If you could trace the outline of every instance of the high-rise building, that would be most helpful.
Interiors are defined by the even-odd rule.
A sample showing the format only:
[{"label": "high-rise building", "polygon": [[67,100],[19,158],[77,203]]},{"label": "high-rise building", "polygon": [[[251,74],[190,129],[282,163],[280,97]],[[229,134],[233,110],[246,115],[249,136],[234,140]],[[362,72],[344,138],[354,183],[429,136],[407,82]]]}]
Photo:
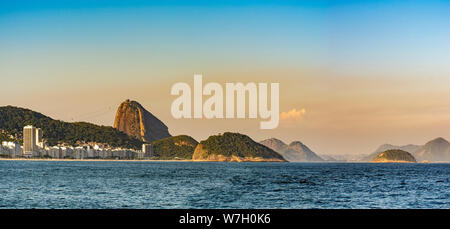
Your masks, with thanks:
[{"label": "high-rise building", "polygon": [[153,155],[153,148],[152,144],[142,144],[142,151],[144,155],[144,157],[149,158],[151,158]]},{"label": "high-rise building", "polygon": [[36,141],[37,143],[36,134],[36,128],[30,125],[26,126],[25,126],[23,130],[23,153],[26,155],[30,155],[37,150]]},{"label": "high-rise building", "polygon": [[44,147],[43,144],[42,137],[43,133],[42,135],[42,130],[40,128],[36,128],[36,144],[37,146],[42,148]]},{"label": "high-rise building", "polygon": [[29,125],[24,127],[23,132],[23,153],[27,156],[33,155],[33,153],[38,154],[39,148],[39,147],[44,148],[43,142],[42,138],[43,134],[42,130],[40,128],[36,128],[31,125]]}]

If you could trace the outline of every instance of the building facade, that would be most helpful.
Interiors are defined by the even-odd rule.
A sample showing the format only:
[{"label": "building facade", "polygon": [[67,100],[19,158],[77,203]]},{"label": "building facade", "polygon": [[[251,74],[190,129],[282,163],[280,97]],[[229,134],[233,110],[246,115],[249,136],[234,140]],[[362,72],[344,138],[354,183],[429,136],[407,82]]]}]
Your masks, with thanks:
[{"label": "building facade", "polygon": [[42,130],[40,128],[36,128],[36,146],[43,148],[42,134]]},{"label": "building facade", "polygon": [[153,157],[153,148],[152,144],[143,144],[142,147],[143,157],[145,158],[149,158]]},{"label": "building facade", "polygon": [[42,138],[43,134],[42,130],[31,125],[29,125],[24,127],[23,132],[23,152],[24,156],[40,156],[40,149],[44,148],[44,146]]},{"label": "building facade", "polygon": [[37,147],[36,142],[37,141],[36,136],[36,128],[30,125],[26,126],[25,126],[23,130],[23,150],[24,156],[30,156],[35,152],[37,151]]}]

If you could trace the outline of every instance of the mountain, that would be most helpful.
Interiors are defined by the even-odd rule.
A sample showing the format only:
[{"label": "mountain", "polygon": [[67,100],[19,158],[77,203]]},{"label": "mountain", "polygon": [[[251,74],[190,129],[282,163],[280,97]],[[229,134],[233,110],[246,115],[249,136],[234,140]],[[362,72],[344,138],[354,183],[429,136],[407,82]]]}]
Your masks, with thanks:
[{"label": "mountain", "polygon": [[279,152],[280,151],[289,145],[286,144],[282,141],[278,139],[274,138],[269,138],[271,139],[267,139],[260,142],[260,144],[262,144],[270,148],[275,151]]},{"label": "mountain", "polygon": [[185,135],[178,135],[180,136],[175,136],[159,140],[152,142],[154,152],[153,153],[154,158],[152,159],[168,160],[181,159],[190,160],[198,143],[196,140],[189,136]]},{"label": "mountain", "polygon": [[320,156],[324,161],[333,162],[337,162],[341,160],[336,159],[336,158],[335,156],[325,155],[320,155]]},{"label": "mountain", "polygon": [[361,161],[370,161],[372,160],[381,153],[388,150],[398,149],[401,150],[408,152],[412,154],[422,147],[420,145],[416,145],[410,144],[402,146],[398,146],[390,144],[384,144],[380,146],[374,151],[374,152],[362,158]]},{"label": "mountain", "polygon": [[405,162],[416,163],[416,160],[413,155],[412,155],[408,152],[401,150],[396,149],[392,150],[388,150],[381,153],[374,158],[371,162]]},{"label": "mountain", "polygon": [[426,144],[416,151],[414,153],[415,157],[420,161],[432,161],[436,162],[443,161],[450,161],[450,143],[446,140],[443,138],[439,137],[426,143]]},{"label": "mountain", "polygon": [[270,138],[272,139],[267,139],[260,142],[262,144],[268,147],[277,152],[281,155],[287,160],[293,162],[314,162],[325,161],[321,157],[316,154],[300,141],[295,141],[287,145],[280,140],[275,138]]},{"label": "mountain", "polygon": [[393,149],[397,149],[405,151],[410,153],[415,156],[416,159],[420,161],[438,162],[443,161],[450,161],[450,143],[445,139],[440,137],[426,143],[425,145],[418,145],[410,144],[402,146],[398,146],[387,144],[382,145],[374,152],[368,155],[361,159],[361,161],[370,161],[375,158],[379,154],[387,150]]},{"label": "mountain", "polygon": [[28,109],[11,106],[0,107],[0,130],[14,136],[18,136],[18,140],[22,138],[23,127],[27,125],[32,125],[42,129],[43,133],[43,139],[51,146],[56,145],[59,143],[66,143],[72,145],[76,145],[89,142],[104,143],[114,147],[120,147],[140,149],[142,142],[141,140],[129,136],[122,132],[117,130],[112,127],[105,126],[101,126],[85,122],[77,122],[71,123],[53,119],[40,113]]},{"label": "mountain", "polygon": [[152,142],[161,139],[171,137],[168,131],[168,127],[151,113],[145,109],[142,105],[135,101],[126,100],[120,104],[117,110],[114,123],[114,128],[124,132],[130,136],[132,136],[142,140],[146,142]]},{"label": "mountain", "polygon": [[199,143],[196,148],[193,155],[193,160],[200,161],[239,161],[237,162],[246,161],[264,161],[285,162],[284,158],[278,153],[267,147],[254,141],[249,137],[243,134],[226,132],[225,134],[211,136]]}]

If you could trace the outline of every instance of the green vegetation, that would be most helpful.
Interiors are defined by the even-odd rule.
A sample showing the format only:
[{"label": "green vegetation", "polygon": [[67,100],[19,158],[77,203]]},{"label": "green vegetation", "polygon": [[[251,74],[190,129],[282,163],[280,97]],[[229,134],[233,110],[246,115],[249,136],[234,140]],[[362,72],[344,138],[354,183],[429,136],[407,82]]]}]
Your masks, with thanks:
[{"label": "green vegetation", "polygon": [[284,158],[280,155],[274,151],[267,147],[254,141],[249,137],[243,134],[226,132],[222,135],[211,136],[206,140],[200,142],[207,155],[215,154],[218,155],[223,155],[229,157],[233,155],[241,157],[251,157],[274,158],[284,160]]},{"label": "green vegetation", "polygon": [[0,129],[16,136],[22,136],[23,126],[30,125],[43,129],[43,137],[49,145],[56,145],[59,143],[66,143],[72,145],[76,145],[80,142],[92,142],[105,143],[113,147],[122,147],[140,149],[142,142],[141,140],[131,137],[124,133],[108,126],[101,126],[84,122],[80,122],[70,123],[52,119],[40,113],[27,109],[10,106],[6,106],[4,107],[0,107]]},{"label": "green vegetation", "polygon": [[381,153],[371,161],[374,162],[388,162],[390,161],[395,162],[416,162],[416,159],[409,153],[405,151],[396,149],[394,150],[388,150]]},{"label": "green vegetation", "polygon": [[152,142],[154,153],[155,159],[165,160],[180,159],[185,159],[190,160],[198,143],[196,140],[189,136],[185,135],[179,135],[181,136],[176,136],[163,139]]},{"label": "green vegetation", "polygon": [[11,135],[5,131],[1,131],[0,129],[0,143],[4,141],[16,141],[18,140],[13,137],[11,137]]}]

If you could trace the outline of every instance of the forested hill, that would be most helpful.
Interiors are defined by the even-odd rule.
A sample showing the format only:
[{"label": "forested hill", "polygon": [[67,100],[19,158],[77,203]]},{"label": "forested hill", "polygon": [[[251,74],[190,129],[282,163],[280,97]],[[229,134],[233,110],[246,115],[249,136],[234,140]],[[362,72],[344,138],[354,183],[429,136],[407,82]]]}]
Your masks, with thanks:
[{"label": "forested hill", "polygon": [[193,160],[216,161],[282,161],[286,161],[281,155],[269,148],[261,144],[256,142],[246,135],[235,133],[225,132],[227,133],[211,136],[207,139],[200,142],[195,149],[193,156]]},{"label": "forested hill", "polygon": [[40,113],[28,109],[11,106],[0,107],[0,129],[9,134],[20,136],[22,136],[23,126],[30,125],[43,129],[43,137],[50,146],[60,143],[67,143],[71,145],[75,145],[79,142],[92,142],[105,143],[114,147],[122,147],[138,149],[141,147],[142,141],[128,135],[109,126],[101,126],[85,122],[77,122],[71,123],[53,119]]}]

